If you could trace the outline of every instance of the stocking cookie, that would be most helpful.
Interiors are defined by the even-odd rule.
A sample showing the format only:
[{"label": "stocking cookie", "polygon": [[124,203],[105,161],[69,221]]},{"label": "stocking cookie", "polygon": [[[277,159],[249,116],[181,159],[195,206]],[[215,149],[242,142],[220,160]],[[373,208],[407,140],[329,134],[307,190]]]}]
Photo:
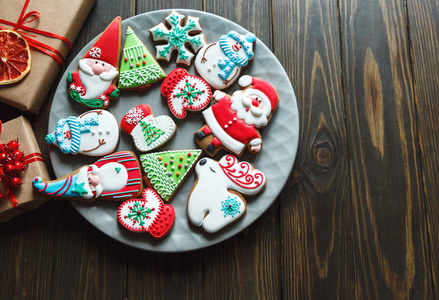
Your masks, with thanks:
[{"label": "stocking cookie", "polygon": [[47,143],[57,146],[65,154],[80,154],[92,156],[102,156],[113,152],[117,146],[119,139],[119,129],[118,122],[112,114],[102,109],[100,110],[92,110],[84,113],[78,117],[71,116],[65,119],[61,119],[57,122],[55,130],[51,133],[47,135],[45,139]]},{"label": "stocking cookie", "polygon": [[230,31],[227,35],[222,35],[218,42],[209,44],[203,47],[198,53],[195,59],[195,67],[198,73],[213,87],[217,89],[223,89],[228,87],[236,81],[239,77],[242,69],[248,65],[248,62],[254,58],[253,45],[256,39],[253,33],[248,33],[245,35],[241,35],[234,31]]},{"label": "stocking cookie", "polygon": [[154,117],[150,108],[147,104],[142,104],[133,108],[125,114],[121,122],[121,129],[132,136],[137,149],[142,152],[147,152],[162,146],[174,137],[177,127],[173,120],[168,116],[162,116]]},{"label": "stocking cookie", "polygon": [[194,150],[175,150],[145,154],[140,155],[140,159],[145,176],[144,177],[145,184],[155,189],[157,192],[164,200],[169,201],[187,177],[188,175],[199,158],[201,150],[198,149]]},{"label": "stocking cookie", "polygon": [[109,100],[116,100],[119,96],[119,90],[115,85],[119,73],[118,69],[121,43],[121,17],[116,17],[94,44],[79,62],[79,66],[77,71],[68,73],[67,78],[67,82],[69,85],[68,92],[71,98],[84,106],[94,108],[107,108],[109,105]]},{"label": "stocking cookie", "polygon": [[66,198],[70,200],[78,200],[88,202],[98,199],[114,201],[120,201],[137,197],[141,193],[142,189],[141,173],[139,162],[136,157],[132,152],[124,151],[105,156],[92,165],[86,165],[63,177],[52,181],[47,181],[43,178],[37,177],[33,179],[33,185],[35,189],[53,198]]},{"label": "stocking cookie", "polygon": [[128,26],[126,33],[126,37],[123,49],[123,56],[120,67],[120,75],[118,85],[118,89],[137,89],[140,91],[147,89],[154,83],[166,77],[166,74],[146,47],[133,31],[131,27]]},{"label": "stocking cookie", "polygon": [[203,116],[207,124],[198,131],[194,133],[197,143],[212,157],[221,149],[231,152],[240,157],[246,148],[252,153],[260,153],[262,146],[262,140],[258,129],[265,127],[271,119],[273,113],[277,108],[279,101],[278,95],[274,87],[264,80],[259,78],[253,78],[246,75],[239,78],[239,84],[242,90],[238,90],[230,96],[218,90],[213,94],[215,104],[203,111]]},{"label": "stocking cookie", "polygon": [[197,76],[189,75],[185,69],[180,68],[176,68],[169,74],[163,82],[161,88],[161,94],[167,98],[169,108],[176,118],[183,119],[187,116],[187,111],[198,111],[203,109],[209,105],[211,97],[211,90],[206,81]]},{"label": "stocking cookie", "polygon": [[133,199],[127,200],[120,205],[117,214],[118,222],[127,229],[134,232],[147,232],[156,239],[160,239],[166,236],[171,230],[173,226],[175,218],[175,213],[173,207],[170,205],[164,204],[162,200],[156,192],[152,188],[148,188],[142,191],[142,199]]},{"label": "stocking cookie", "polygon": [[169,62],[174,51],[178,52],[176,64],[184,64],[189,66],[194,56],[185,46],[188,45],[196,52],[201,48],[206,45],[206,42],[204,34],[200,33],[202,30],[199,22],[199,18],[188,16],[186,23],[183,27],[185,16],[174,10],[165,19],[171,28],[169,29],[165,24],[161,23],[149,30],[150,33],[154,41],[158,41],[167,42],[167,44],[156,46],[156,58],[160,60],[165,60]]},{"label": "stocking cookie", "polygon": [[222,157],[219,162],[208,158],[201,159],[197,164],[195,168],[197,179],[189,196],[187,210],[189,219],[194,225],[202,227],[204,231],[211,233],[218,232],[243,217],[246,211],[246,204],[244,195],[255,195],[261,192],[265,188],[266,182],[266,177],[261,171],[254,169],[252,165],[247,162],[239,162],[234,155],[227,155]]}]

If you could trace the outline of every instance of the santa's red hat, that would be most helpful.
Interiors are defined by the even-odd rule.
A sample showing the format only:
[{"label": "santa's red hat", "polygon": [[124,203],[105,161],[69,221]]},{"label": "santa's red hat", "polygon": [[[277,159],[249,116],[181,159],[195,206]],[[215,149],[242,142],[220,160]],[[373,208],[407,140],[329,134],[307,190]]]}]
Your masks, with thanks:
[{"label": "santa's red hat", "polygon": [[84,56],[83,58],[88,59],[95,59],[103,61],[117,68],[118,66],[119,54],[121,39],[121,18],[117,16],[102,34],[90,49]]},{"label": "santa's red hat", "polygon": [[122,120],[121,121],[121,130],[127,133],[130,134],[139,123],[142,120],[153,113],[149,105],[145,104],[141,104],[133,108],[125,114]]},{"label": "santa's red hat", "polygon": [[250,86],[253,90],[257,90],[264,94],[270,103],[271,107],[271,111],[272,111],[276,108],[279,101],[279,98],[277,92],[273,86],[266,81],[260,78],[254,77],[252,77],[248,75],[244,75],[239,79],[238,83],[241,88],[246,88]]}]

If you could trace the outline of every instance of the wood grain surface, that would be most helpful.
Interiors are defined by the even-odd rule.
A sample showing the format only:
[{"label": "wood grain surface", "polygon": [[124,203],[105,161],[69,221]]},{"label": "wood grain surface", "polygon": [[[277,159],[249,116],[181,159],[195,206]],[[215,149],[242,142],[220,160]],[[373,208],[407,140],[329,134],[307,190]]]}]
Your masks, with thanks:
[{"label": "wood grain surface", "polygon": [[[86,221],[67,201],[53,200],[39,208],[0,225],[0,299],[433,299],[439,297],[439,182],[438,163],[439,133],[437,96],[439,92],[439,4],[432,0],[289,0],[274,1],[190,0],[184,1],[98,0],[74,45],[65,65],[118,14],[123,18],[150,11],[168,8],[185,8],[203,10],[227,18],[255,33],[273,52],[284,67],[294,87],[299,107],[300,137],[298,153],[293,170],[285,187],[277,200],[259,220],[239,234],[215,246],[192,252],[169,254],[151,253],[126,246],[105,235]],[[40,141],[44,141],[52,97],[65,67],[58,77],[39,115],[24,114],[34,125],[35,134]],[[20,111],[0,103],[0,119],[6,121],[21,115]],[[43,156],[49,161],[47,144],[40,142]]]}]

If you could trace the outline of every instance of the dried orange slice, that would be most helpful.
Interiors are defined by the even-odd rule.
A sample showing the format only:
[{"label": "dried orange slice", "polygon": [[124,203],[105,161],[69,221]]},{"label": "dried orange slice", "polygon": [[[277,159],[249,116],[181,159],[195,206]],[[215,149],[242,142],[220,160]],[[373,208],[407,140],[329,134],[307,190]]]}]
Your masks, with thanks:
[{"label": "dried orange slice", "polygon": [[0,30],[0,85],[4,85],[14,83],[20,80],[30,71],[31,65],[31,55],[29,45],[19,34],[14,31],[8,30]]}]

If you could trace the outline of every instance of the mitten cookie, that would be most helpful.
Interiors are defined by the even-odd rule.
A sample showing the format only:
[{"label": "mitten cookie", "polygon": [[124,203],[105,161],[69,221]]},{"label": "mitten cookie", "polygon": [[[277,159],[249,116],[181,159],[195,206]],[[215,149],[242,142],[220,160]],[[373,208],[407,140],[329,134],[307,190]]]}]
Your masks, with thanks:
[{"label": "mitten cookie", "polygon": [[175,150],[160,152],[145,154],[140,155],[140,159],[145,176],[144,177],[146,186],[154,188],[157,192],[164,200],[169,201],[187,177],[188,175],[199,158],[202,150],[196,149],[194,150]]},{"label": "mitten cookie", "polygon": [[240,157],[246,148],[252,153],[260,153],[262,146],[262,140],[258,129],[265,127],[270,120],[274,111],[278,108],[279,98],[275,88],[263,79],[252,77],[246,75],[239,78],[239,84],[242,90],[238,90],[231,96],[217,90],[213,95],[215,104],[203,111],[203,115],[206,125],[194,133],[196,140],[200,147],[212,157],[220,150],[224,149]]},{"label": "mitten cookie", "polygon": [[82,105],[92,108],[107,108],[109,105],[109,100],[115,100],[119,98],[119,90],[115,85],[119,72],[119,60],[121,44],[121,17],[116,17],[94,44],[79,62],[79,66],[77,71],[68,73],[67,78],[67,82],[69,85],[68,92],[71,98]]},{"label": "mitten cookie", "polygon": [[132,152],[124,151],[105,156],[93,164],[84,166],[69,174],[59,179],[51,181],[47,181],[43,178],[37,177],[33,179],[33,185],[35,189],[53,198],[67,198],[70,200],[78,200],[87,202],[91,202],[98,198],[104,200],[120,201],[138,196],[142,190],[141,172],[139,162],[136,157]]},{"label": "mitten cookie", "polygon": [[173,207],[164,203],[153,189],[148,188],[142,191],[142,199],[131,199],[127,200],[120,205],[117,213],[117,217],[120,224],[129,230],[135,232],[147,232],[157,239],[160,239],[166,236],[171,230],[173,226],[175,218],[175,213]]},{"label": "mitten cookie", "polygon": [[218,232],[243,217],[246,211],[246,203],[243,195],[255,195],[261,192],[265,188],[266,182],[266,177],[260,170],[253,169],[252,165],[247,162],[239,162],[234,155],[227,155],[222,157],[220,161],[216,161],[212,159],[206,158],[201,159],[197,164],[195,168],[197,179],[191,192],[188,199],[187,209],[188,217],[191,223],[202,228],[205,231],[211,233]]},{"label": "mitten cookie", "polygon": [[136,147],[140,151],[147,152],[162,146],[174,137],[177,127],[174,121],[168,116],[162,116],[154,117],[150,108],[147,104],[142,104],[135,107],[126,113],[121,122],[121,129],[132,136]]},{"label": "mitten cookie", "polygon": [[162,84],[161,89],[161,94],[167,98],[169,107],[174,116],[180,119],[184,119],[187,114],[187,110],[192,111],[198,111],[204,109],[210,103],[211,95],[211,90],[208,84],[200,77],[188,74],[186,70],[181,68],[176,68],[168,75]]},{"label": "mitten cookie", "polygon": [[250,60],[254,59],[253,45],[256,39],[254,34],[248,33],[245,35],[241,35],[234,31],[230,31],[227,35],[222,35],[218,42],[209,44],[203,47],[198,53],[195,59],[195,67],[198,73],[213,87],[217,89],[223,89],[228,87],[238,79],[243,68],[247,66]]},{"label": "mitten cookie", "polygon": [[112,114],[104,110],[92,110],[84,113],[78,117],[71,116],[65,119],[58,120],[55,130],[51,133],[47,135],[45,139],[47,143],[57,146],[65,154],[81,154],[91,156],[102,156],[113,152],[116,148],[119,141],[119,129],[118,122]]}]

